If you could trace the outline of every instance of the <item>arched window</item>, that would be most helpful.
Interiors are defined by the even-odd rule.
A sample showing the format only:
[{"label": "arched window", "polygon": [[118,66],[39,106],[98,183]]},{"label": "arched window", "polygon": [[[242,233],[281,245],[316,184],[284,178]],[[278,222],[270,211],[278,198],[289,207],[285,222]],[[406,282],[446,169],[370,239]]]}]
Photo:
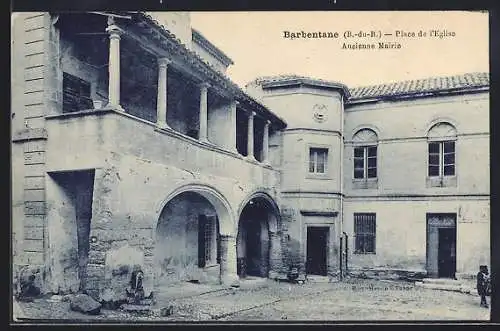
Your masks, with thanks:
[{"label": "arched window", "polygon": [[428,133],[428,177],[440,177],[455,176],[455,145],[457,134],[455,127],[447,122],[441,122],[432,126]]},{"label": "arched window", "polygon": [[377,151],[378,139],[377,135],[373,130],[364,128],[356,132],[357,133],[353,136],[354,152],[354,179],[362,179],[377,178]]}]

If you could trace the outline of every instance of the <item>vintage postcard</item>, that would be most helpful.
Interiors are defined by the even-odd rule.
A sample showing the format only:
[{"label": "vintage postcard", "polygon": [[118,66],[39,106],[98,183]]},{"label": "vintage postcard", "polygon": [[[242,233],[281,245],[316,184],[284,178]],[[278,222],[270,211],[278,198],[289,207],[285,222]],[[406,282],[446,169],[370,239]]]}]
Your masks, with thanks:
[{"label": "vintage postcard", "polygon": [[490,249],[489,12],[460,11],[160,12],[110,10],[71,12],[13,12],[11,25],[12,229],[12,318],[18,323],[57,322],[230,322],[477,321],[490,320]]}]

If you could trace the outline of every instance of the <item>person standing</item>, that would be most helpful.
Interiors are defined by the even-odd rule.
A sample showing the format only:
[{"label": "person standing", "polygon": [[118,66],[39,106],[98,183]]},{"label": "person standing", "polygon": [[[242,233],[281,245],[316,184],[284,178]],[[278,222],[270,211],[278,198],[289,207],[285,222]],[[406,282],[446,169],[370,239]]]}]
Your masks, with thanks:
[{"label": "person standing", "polygon": [[481,298],[481,301],[480,306],[486,308],[488,308],[487,300],[486,299],[489,280],[489,276],[488,267],[485,265],[481,265],[479,271],[477,275],[477,291]]}]

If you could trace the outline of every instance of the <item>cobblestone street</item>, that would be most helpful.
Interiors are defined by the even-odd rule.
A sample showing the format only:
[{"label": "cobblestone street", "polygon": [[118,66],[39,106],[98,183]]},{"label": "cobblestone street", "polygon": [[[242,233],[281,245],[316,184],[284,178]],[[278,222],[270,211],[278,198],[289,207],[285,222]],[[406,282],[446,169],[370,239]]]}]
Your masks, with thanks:
[{"label": "cobblestone street", "polygon": [[38,299],[31,303],[19,303],[25,318],[32,319],[60,319],[84,321],[113,321],[117,322],[136,321],[177,321],[181,322],[194,321],[307,321],[321,320],[332,321],[393,320],[489,320],[489,309],[480,308],[478,296],[462,293],[434,290],[416,287],[412,283],[366,280],[351,280],[343,283],[309,283],[302,285],[296,285],[266,281],[234,290],[215,288],[210,292],[195,284],[188,284],[185,291],[176,289],[178,295],[163,293],[158,294],[158,301],[153,310],[172,305],[173,314],[164,318],[154,314],[148,316],[136,316],[120,311],[102,310],[99,316],[86,316],[69,310],[69,304],[64,302],[51,302],[46,299]]}]

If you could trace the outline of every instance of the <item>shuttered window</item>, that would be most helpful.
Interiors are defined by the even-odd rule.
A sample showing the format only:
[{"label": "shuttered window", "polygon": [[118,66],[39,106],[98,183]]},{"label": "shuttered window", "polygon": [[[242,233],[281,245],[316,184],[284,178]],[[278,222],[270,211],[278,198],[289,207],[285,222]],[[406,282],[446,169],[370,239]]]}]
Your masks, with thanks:
[{"label": "shuttered window", "polygon": [[67,113],[79,111],[84,110],[93,109],[93,103],[91,97],[91,87],[90,83],[84,80],[65,72],[63,74],[63,113]]},{"label": "shuttered window", "polygon": [[355,244],[355,253],[359,254],[374,253],[376,252],[376,214],[374,213],[354,213],[354,222]]}]

